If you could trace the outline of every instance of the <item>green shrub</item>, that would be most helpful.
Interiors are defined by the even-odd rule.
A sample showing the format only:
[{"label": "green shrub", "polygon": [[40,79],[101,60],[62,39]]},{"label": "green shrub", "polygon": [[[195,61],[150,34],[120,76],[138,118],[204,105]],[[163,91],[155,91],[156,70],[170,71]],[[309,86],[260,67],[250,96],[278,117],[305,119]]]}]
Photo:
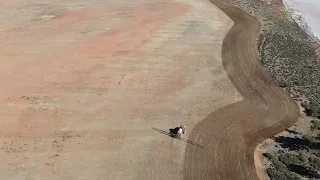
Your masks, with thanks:
[{"label": "green shrub", "polygon": [[316,117],[320,117],[320,104],[316,102],[312,101],[311,101],[308,106],[303,107],[305,108],[305,113],[309,116]]},{"label": "green shrub", "polygon": [[311,166],[316,169],[320,169],[320,158],[314,157],[310,157],[308,158],[309,162],[310,166]]},{"label": "green shrub", "polygon": [[320,121],[318,120],[312,120],[311,130],[312,132],[316,130],[320,130]]},{"label": "green shrub", "polygon": [[313,168],[308,165],[289,165],[288,167],[290,171],[294,172],[304,177],[309,178],[315,178],[320,179],[320,174],[318,174],[317,170]]},{"label": "green shrub", "polygon": [[287,180],[287,177],[282,173],[278,171],[274,168],[268,168],[266,171],[271,180]]},{"label": "green shrub", "polygon": [[302,178],[298,175],[295,173],[288,170],[286,171],[283,172],[283,173],[287,178],[289,180],[301,180]]},{"label": "green shrub", "polygon": [[280,154],[279,156],[279,160],[286,165],[293,164],[300,164],[301,162],[301,161],[298,156],[293,154],[287,153],[283,154]]},{"label": "green shrub", "polygon": [[303,151],[299,151],[298,153],[298,157],[299,159],[302,163],[307,162],[307,157],[306,157],[304,152]]},{"label": "green shrub", "polygon": [[284,170],[288,170],[287,169],[286,165],[276,159],[275,158],[272,162],[273,165],[276,169],[277,170],[281,172],[286,171]]},{"label": "green shrub", "polygon": [[268,153],[263,153],[262,155],[268,159],[270,160],[275,158],[274,157],[272,154]]},{"label": "green shrub", "polygon": [[308,133],[310,134],[303,135],[303,139],[305,139],[309,141],[310,142],[309,145],[313,143],[317,143],[317,141],[316,137],[312,136],[312,134]]},{"label": "green shrub", "polygon": [[312,149],[311,152],[312,153],[317,157],[320,157],[320,149]]},{"label": "green shrub", "polygon": [[[276,156],[269,153],[263,153],[263,157],[264,156],[269,159],[275,169],[282,172],[283,171],[287,170],[287,168],[285,164],[284,164],[280,161],[279,160]],[[282,156],[283,155],[285,154],[282,154],[283,153],[285,153],[280,151],[277,153],[281,153]]]}]

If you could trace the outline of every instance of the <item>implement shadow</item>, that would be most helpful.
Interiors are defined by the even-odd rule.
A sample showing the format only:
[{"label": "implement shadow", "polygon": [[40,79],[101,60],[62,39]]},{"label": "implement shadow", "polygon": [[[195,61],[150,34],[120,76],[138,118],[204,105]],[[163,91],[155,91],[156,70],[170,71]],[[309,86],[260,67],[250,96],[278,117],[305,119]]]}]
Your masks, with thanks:
[{"label": "implement shadow", "polygon": [[184,138],[178,138],[172,137],[174,136],[170,133],[160,129],[156,128],[153,127],[152,129],[156,131],[171,137],[185,142],[192,145],[196,146],[200,148],[204,148],[205,147],[192,141],[188,140]]}]

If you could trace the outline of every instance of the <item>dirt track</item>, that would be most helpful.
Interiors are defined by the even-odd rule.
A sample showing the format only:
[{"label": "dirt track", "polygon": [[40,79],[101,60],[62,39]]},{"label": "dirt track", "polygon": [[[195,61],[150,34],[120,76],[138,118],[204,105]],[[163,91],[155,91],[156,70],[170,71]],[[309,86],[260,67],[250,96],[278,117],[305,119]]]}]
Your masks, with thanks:
[{"label": "dirt track", "polygon": [[206,148],[198,148],[191,145],[187,145],[184,162],[184,179],[233,179],[257,179],[254,164],[253,153],[258,139],[269,137],[292,125],[297,119],[299,115],[299,111],[297,106],[290,96],[275,83],[270,75],[261,66],[256,46],[256,42],[259,31],[260,25],[255,19],[227,2],[218,0],[210,0],[214,4],[228,15],[235,23],[226,36],[223,43],[222,51],[223,65],[230,79],[244,98],[244,100],[224,107],[213,112],[199,123],[193,130],[189,136],[189,140],[202,144]]}]

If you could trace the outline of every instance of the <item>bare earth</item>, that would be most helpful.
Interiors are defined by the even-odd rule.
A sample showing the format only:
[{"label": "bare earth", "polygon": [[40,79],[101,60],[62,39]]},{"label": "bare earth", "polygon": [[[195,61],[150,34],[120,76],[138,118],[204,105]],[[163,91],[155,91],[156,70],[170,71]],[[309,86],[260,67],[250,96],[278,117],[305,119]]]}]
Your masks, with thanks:
[{"label": "bare earth", "polygon": [[[93,1],[65,0],[61,1],[25,0],[5,1],[0,2],[1,15],[0,20],[0,63],[0,118],[0,179],[9,180],[19,179],[34,180],[81,179],[85,180],[164,179],[180,179],[184,177],[206,176],[213,175],[223,180],[227,166],[237,167],[252,160],[248,155],[245,141],[244,134],[252,140],[258,127],[270,126],[279,120],[283,113],[273,113],[267,120],[259,115],[260,110],[274,112],[269,103],[274,103],[274,108],[282,112],[291,111],[291,101],[282,101],[286,96],[274,86],[268,87],[259,79],[265,73],[254,72],[257,61],[255,51],[251,51],[253,57],[236,62],[229,61],[239,56],[232,51],[227,57],[226,49],[238,48],[245,53],[254,45],[257,27],[254,23],[246,22],[246,16],[237,21],[237,26],[230,33],[224,44],[224,63],[227,73],[223,70],[221,54],[223,38],[234,23],[224,13],[207,0],[194,1],[190,0],[170,1],[162,0],[111,1],[99,0]],[[192,131],[191,139],[206,146],[201,150],[188,146],[184,142],[171,138],[151,129],[155,127],[164,130],[177,126],[182,123],[187,126],[187,136],[196,125],[196,130]],[[264,97],[256,90],[265,91],[266,96],[276,96],[265,102],[267,106],[254,106],[248,99],[262,98],[255,103],[260,105]],[[250,25],[249,31],[253,36],[249,40],[240,20]],[[208,121],[208,127],[197,123],[209,115],[210,120],[216,116],[216,121]],[[242,101],[218,111],[224,115],[213,111],[238,101]],[[247,100],[243,101],[242,97],[234,87],[229,78]],[[256,110],[251,119],[247,119],[249,112]],[[231,179],[241,169],[233,169]],[[240,32],[240,37],[233,37],[236,30]],[[237,46],[241,41],[252,44]],[[235,43],[229,48],[231,39]],[[198,134],[199,127],[204,133]],[[249,72],[244,72],[244,67],[248,68]],[[248,175],[246,169],[242,177]],[[205,168],[201,163],[211,166]],[[256,122],[258,114],[260,121]],[[196,163],[199,159],[204,162]]]},{"label": "bare earth", "polygon": [[[256,20],[224,1],[211,0],[216,6],[205,0],[197,1],[188,0],[172,1],[101,1],[62,1],[18,0],[1,2],[0,54],[1,58],[0,81],[1,85],[0,96],[0,142],[0,179],[62,179],[198,179],[257,179],[253,153],[258,139],[269,137],[292,125],[299,115],[299,108],[286,92],[282,90],[262,68],[257,52],[256,41],[260,25]],[[166,131],[180,124],[188,125],[189,140],[205,146],[201,148],[169,137],[151,129],[155,127]]]},{"label": "bare earth", "polygon": [[260,26],[256,20],[239,9],[234,7],[226,1],[220,0],[211,0],[214,4],[227,14],[235,23],[224,39],[222,53],[223,65],[230,79],[244,98],[244,100],[224,107],[218,110],[214,111],[204,119],[194,128],[189,136],[189,140],[204,144],[206,148],[198,148],[187,144],[185,159],[184,172],[184,178],[192,180],[197,179],[217,179],[226,180],[243,179],[245,180],[258,178],[254,165],[254,158],[253,154],[258,140],[274,135],[291,126],[296,122],[299,115],[299,108],[292,98],[274,82],[270,75],[262,68],[258,55],[256,42]]}]

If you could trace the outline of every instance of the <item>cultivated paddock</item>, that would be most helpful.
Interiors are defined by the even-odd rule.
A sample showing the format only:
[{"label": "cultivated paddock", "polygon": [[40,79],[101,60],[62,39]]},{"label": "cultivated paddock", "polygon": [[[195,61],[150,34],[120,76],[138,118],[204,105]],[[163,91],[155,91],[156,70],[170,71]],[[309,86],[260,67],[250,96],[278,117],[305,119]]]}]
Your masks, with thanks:
[{"label": "cultivated paddock", "polygon": [[0,20],[0,88],[0,179],[53,180],[90,179],[94,180],[159,179],[183,179],[183,165],[186,143],[169,137],[151,129],[155,127],[166,131],[182,123],[187,126],[187,136],[195,125],[214,111],[224,106],[243,99],[228,78],[223,68],[221,55],[222,41],[233,24],[232,20],[208,0],[131,0],[97,0],[93,1],[75,0],[18,0],[12,1],[6,0],[0,2],[1,15]]}]

